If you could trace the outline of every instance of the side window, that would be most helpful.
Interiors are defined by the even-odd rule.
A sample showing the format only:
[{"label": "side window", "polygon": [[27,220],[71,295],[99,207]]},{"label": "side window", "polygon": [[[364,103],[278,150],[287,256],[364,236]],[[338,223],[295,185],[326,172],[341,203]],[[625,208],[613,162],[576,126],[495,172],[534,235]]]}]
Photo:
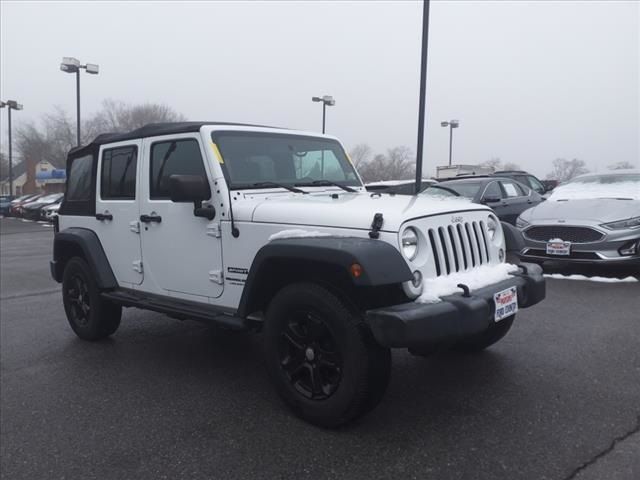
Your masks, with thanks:
[{"label": "side window", "polygon": [[69,173],[69,178],[67,179],[66,198],[69,201],[87,201],[91,199],[91,187],[93,159],[93,155],[88,155],[73,159],[71,165]]},{"label": "side window", "polygon": [[532,176],[528,176],[529,184],[532,189],[538,193],[541,194],[545,193],[545,189],[541,182],[536,179],[536,178]]},{"label": "side window", "polygon": [[206,177],[203,161],[198,141],[194,139],[181,139],[154,143],[151,148],[150,171],[150,199],[166,199],[170,198],[169,189],[169,177],[174,174],[187,175],[195,175]]},{"label": "side window", "polygon": [[494,197],[503,198],[502,192],[498,183],[494,181],[489,184],[486,189],[483,196],[486,197]]},{"label": "side window", "polygon": [[501,184],[503,188],[507,198],[511,198],[516,197],[523,196],[524,194],[518,185],[512,182],[502,181]]},{"label": "side window", "polygon": [[135,199],[137,157],[137,148],[134,146],[130,146],[104,150],[102,155],[100,195],[102,199],[131,200]]}]

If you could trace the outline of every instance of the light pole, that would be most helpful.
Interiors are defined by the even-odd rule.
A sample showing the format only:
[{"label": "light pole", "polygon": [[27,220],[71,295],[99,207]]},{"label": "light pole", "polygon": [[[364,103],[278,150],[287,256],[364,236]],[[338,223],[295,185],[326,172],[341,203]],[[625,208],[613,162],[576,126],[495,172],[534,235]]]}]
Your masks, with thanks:
[{"label": "light pole", "polygon": [[14,100],[9,100],[5,102],[0,101],[0,108],[8,107],[8,139],[9,147],[8,151],[9,155],[9,194],[13,196],[13,183],[12,160],[12,121],[11,110],[22,110],[23,106]]},{"label": "light pole", "polygon": [[312,97],[312,102],[322,102],[323,106],[322,123],[322,132],[324,135],[325,131],[326,108],[326,106],[335,106],[335,101],[333,97],[328,95],[325,95],[321,97]]},{"label": "light pole", "polygon": [[452,133],[454,128],[458,128],[459,126],[459,121],[457,120],[452,120],[448,121],[442,121],[441,124],[442,127],[449,127],[450,132],[449,139],[449,166],[451,166],[452,162]]},{"label": "light pole", "polygon": [[80,70],[83,69],[90,74],[99,74],[99,66],[96,64],[89,64],[81,65],[81,63],[78,59],[71,57],[63,57],[62,62],[60,65],[60,70],[69,73],[75,73],[76,75],[77,124],[77,145],[80,146],[81,142],[81,136],[80,93]]}]

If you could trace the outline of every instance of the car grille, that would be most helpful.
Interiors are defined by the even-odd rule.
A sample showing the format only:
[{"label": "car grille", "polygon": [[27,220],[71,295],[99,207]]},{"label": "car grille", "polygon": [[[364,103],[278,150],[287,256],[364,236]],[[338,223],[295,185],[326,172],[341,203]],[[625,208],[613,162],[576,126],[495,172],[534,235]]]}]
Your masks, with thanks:
[{"label": "car grille", "polygon": [[596,253],[592,252],[572,252],[568,255],[557,255],[547,254],[545,250],[533,249],[528,249],[524,255],[525,257],[529,256],[540,257],[544,257],[555,260],[561,261],[564,259],[589,260],[599,260],[600,258]]},{"label": "car grille", "polygon": [[437,276],[445,275],[455,272],[467,270],[477,266],[489,263],[488,235],[484,221],[471,221],[473,222],[458,223],[447,227],[431,228],[426,232],[430,245],[434,260]]},{"label": "car grille", "polygon": [[538,241],[548,241],[552,239],[560,239],[564,241],[568,241],[574,243],[582,243],[595,242],[600,240],[605,236],[600,232],[592,228],[584,227],[560,226],[535,226],[531,227],[524,232],[525,237],[531,240]]}]

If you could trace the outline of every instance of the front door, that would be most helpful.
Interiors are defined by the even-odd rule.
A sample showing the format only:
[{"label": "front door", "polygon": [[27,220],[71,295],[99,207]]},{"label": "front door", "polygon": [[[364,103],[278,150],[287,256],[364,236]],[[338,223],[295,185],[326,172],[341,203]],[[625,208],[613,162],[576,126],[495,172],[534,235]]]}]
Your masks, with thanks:
[{"label": "front door", "polygon": [[[207,302],[209,298],[221,296],[223,289],[221,239],[218,228],[221,212],[212,220],[194,216],[194,205],[187,203],[175,203],[170,200],[169,189],[169,177],[174,174],[201,175],[211,184],[212,169],[206,162],[199,136],[195,133],[145,139],[142,178],[143,182],[140,206],[140,222],[143,256],[144,278],[142,289],[154,293],[175,296],[195,301]],[[204,204],[218,205],[216,189],[212,189],[212,199]]]},{"label": "front door", "polygon": [[137,201],[140,195],[138,182],[142,141],[138,140],[111,144],[100,149],[96,190],[96,220],[92,228],[98,236],[119,285],[123,287],[129,287],[140,284],[142,280],[140,236],[137,229],[139,213]]}]

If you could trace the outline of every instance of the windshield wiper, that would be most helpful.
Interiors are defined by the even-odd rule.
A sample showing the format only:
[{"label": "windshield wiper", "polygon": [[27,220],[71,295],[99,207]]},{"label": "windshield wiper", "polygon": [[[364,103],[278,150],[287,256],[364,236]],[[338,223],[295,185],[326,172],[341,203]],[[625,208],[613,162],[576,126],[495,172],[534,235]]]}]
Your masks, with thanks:
[{"label": "windshield wiper", "polygon": [[348,186],[339,184],[339,183],[324,179],[323,179],[305,183],[299,183],[295,185],[302,186],[335,186],[340,188],[347,192],[354,193],[358,191]]},{"label": "windshield wiper", "polygon": [[304,194],[309,193],[303,190],[297,188],[293,186],[286,185],[270,181],[265,181],[261,182],[252,183],[251,186],[255,188],[270,187],[277,187],[285,189],[295,193],[300,193]]}]

